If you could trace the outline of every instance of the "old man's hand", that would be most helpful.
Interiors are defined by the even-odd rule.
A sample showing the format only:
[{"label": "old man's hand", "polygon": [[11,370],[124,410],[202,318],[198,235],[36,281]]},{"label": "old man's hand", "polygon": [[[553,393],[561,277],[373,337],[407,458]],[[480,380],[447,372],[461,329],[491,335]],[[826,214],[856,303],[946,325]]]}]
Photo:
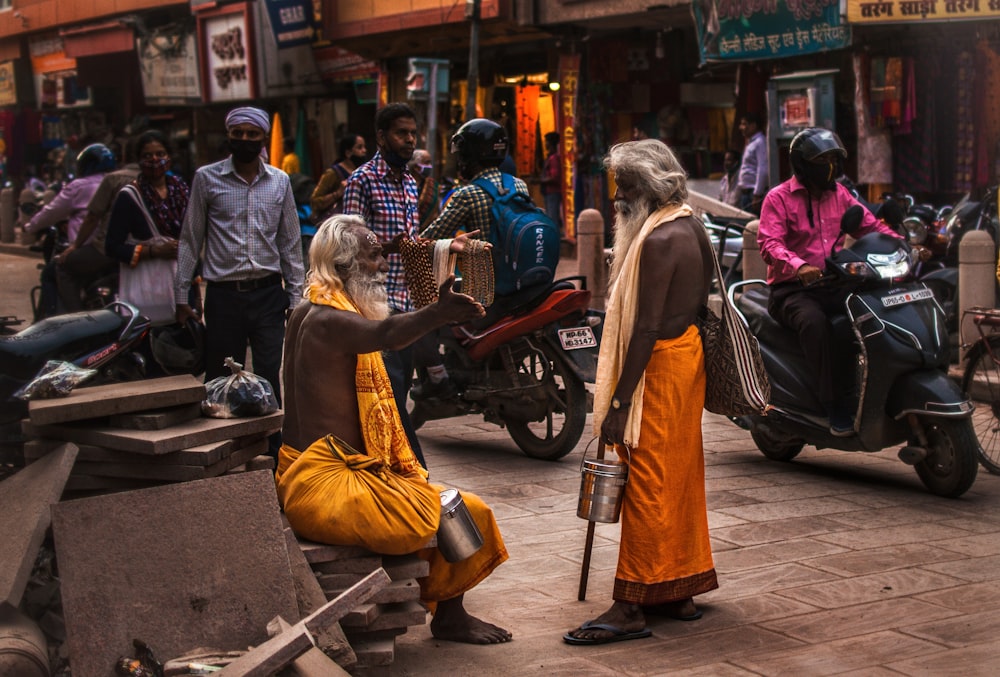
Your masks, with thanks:
[{"label": "old man's hand", "polygon": [[449,321],[458,323],[467,322],[485,315],[485,311],[482,305],[470,296],[453,291],[455,278],[452,274],[441,286],[439,290],[439,296],[436,306]]}]

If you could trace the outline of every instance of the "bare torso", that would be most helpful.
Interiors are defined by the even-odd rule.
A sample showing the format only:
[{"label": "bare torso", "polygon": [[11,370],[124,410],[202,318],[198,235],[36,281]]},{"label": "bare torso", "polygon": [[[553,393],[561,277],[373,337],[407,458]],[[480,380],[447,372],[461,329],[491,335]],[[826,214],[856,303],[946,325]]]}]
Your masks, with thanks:
[{"label": "bare torso", "polygon": [[352,313],[306,302],[299,305],[290,316],[286,332],[283,377],[285,392],[285,418],[282,432],[283,442],[300,451],[327,434],[334,434],[358,450],[365,450],[360,426],[355,381],[357,358],[355,353],[345,353],[338,350],[337,334],[342,334],[351,323]]}]

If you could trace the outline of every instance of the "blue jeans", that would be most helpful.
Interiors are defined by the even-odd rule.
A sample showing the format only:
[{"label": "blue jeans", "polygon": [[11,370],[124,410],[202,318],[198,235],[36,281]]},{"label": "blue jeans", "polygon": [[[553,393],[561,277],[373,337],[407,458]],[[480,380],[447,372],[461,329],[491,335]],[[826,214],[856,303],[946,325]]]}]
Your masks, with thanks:
[{"label": "blue jeans", "polygon": [[559,230],[561,236],[565,236],[565,233],[561,217],[562,195],[558,192],[544,195],[545,209],[547,214],[556,224]]}]

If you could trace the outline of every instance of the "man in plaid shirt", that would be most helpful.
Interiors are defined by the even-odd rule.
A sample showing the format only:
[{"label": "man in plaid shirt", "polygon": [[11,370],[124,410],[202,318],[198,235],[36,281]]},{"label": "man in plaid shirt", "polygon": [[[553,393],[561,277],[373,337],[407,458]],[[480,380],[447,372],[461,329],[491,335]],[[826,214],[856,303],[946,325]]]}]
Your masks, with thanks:
[{"label": "man in plaid shirt", "polygon": [[[377,151],[371,160],[359,167],[347,181],[342,204],[342,213],[360,215],[382,243],[383,251],[389,264],[389,271],[386,285],[391,313],[400,313],[414,310],[406,284],[402,261],[397,251],[398,237],[416,238],[419,231],[418,192],[416,181],[406,167],[416,147],[417,135],[416,114],[406,103],[391,103],[378,110],[375,118]],[[412,449],[420,462],[426,467],[419,442],[407,412],[406,401],[412,381],[413,365],[413,346],[396,351],[386,351],[383,356],[401,419]]]}]

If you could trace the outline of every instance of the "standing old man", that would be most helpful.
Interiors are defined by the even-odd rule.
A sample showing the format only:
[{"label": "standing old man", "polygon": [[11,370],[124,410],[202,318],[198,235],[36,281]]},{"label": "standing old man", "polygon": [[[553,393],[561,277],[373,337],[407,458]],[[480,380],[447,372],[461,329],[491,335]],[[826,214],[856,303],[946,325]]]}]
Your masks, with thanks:
[{"label": "standing old man", "polygon": [[[227,141],[232,156],[196,170],[179,244],[177,271],[174,284],[177,322],[183,324],[197,313],[188,305],[188,293],[196,266],[204,246],[203,278],[208,282],[204,305],[207,331],[205,351],[206,381],[229,373],[223,362],[227,356],[245,365],[248,343],[253,355],[253,372],[269,381],[280,404],[279,375],[283,344],[286,312],[302,298],[303,268],[299,222],[288,174],[264,162],[260,154],[270,132],[268,113],[256,107],[234,108],[226,118]],[[280,432],[269,440],[269,453],[276,458],[280,443]]]},{"label": "standing old man", "polygon": [[[391,314],[385,283],[390,269],[378,238],[358,216],[336,215],[322,224],[311,244],[306,300],[290,317],[284,366],[287,401],[283,443],[278,470],[278,494],[293,530],[315,540],[321,536],[312,533],[320,512],[335,516],[329,520],[364,523],[362,545],[376,550],[373,539],[392,542],[412,537],[410,525],[386,534],[378,530],[387,520],[365,520],[370,511],[396,513],[395,502],[368,501],[361,492],[346,496],[341,492],[322,493],[343,469],[336,464],[330,444],[349,455],[353,449],[375,460],[377,473],[386,470],[425,489],[427,474],[416,458],[404,433],[381,351],[396,351],[450,322],[464,322],[483,315],[483,309],[472,297],[452,292],[453,277],[441,286],[438,301],[415,312]],[[463,499],[485,540],[481,548],[462,562],[448,562],[437,548],[424,548],[419,555],[430,563],[429,575],[419,579],[422,600],[434,614],[430,629],[437,639],[479,644],[509,642],[510,632],[472,616],[464,609],[464,594],[484,579],[508,557],[492,512],[478,497],[464,491]],[[392,501],[407,501],[399,490]],[[399,514],[405,514],[405,505],[398,506]]]},{"label": "standing old man", "polygon": [[686,175],[670,148],[657,140],[642,140],[614,145],[604,163],[616,180],[614,254],[606,322],[600,353],[594,406],[595,432],[629,461],[629,480],[622,507],[620,548],[611,609],[563,636],[568,644],[589,645],[648,637],[645,615],[660,615],[679,620],[695,620],[701,616],[691,598],[718,587],[708,533],[701,424],[705,385],[702,343],[695,321],[708,296],[713,272],[713,253],[704,227],[687,204]]}]

